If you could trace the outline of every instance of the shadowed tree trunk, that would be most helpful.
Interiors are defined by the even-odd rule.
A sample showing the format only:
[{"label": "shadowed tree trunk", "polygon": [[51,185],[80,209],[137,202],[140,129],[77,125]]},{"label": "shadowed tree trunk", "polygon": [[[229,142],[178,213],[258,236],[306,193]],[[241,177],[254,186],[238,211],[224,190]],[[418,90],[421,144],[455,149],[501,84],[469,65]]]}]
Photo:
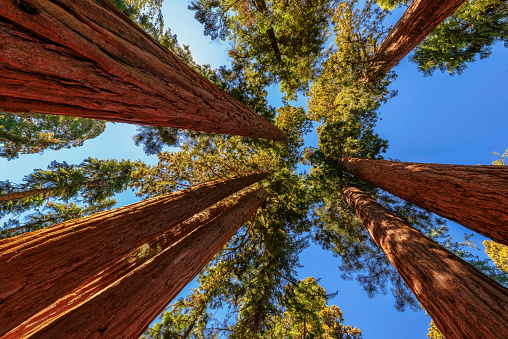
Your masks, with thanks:
[{"label": "shadowed tree trunk", "polygon": [[18,192],[16,192],[0,195],[0,202],[3,201],[18,199],[41,194],[52,192],[55,188],[56,187],[47,187],[49,188],[34,189]]},{"label": "shadowed tree trunk", "polygon": [[378,64],[379,70],[383,73],[389,72],[391,68],[396,65],[410,52],[454,12],[458,8],[466,1],[464,0],[413,0],[401,18],[377,50],[373,58],[375,60],[379,60]]},{"label": "shadowed tree trunk", "polygon": [[[271,46],[276,58],[278,64],[282,64],[282,58],[280,50],[278,46],[277,38],[274,31],[273,27],[271,27],[267,29],[266,33],[270,41]],[[257,11],[265,15],[269,14],[267,6],[265,1],[263,0],[254,0],[255,8],[256,6]]]},{"label": "shadowed tree trunk", "polygon": [[485,339],[496,338],[508,338],[508,290],[496,282],[484,275],[468,263],[459,258],[428,238],[400,219],[391,214],[379,204],[355,187],[347,187],[342,190],[346,200],[356,213],[376,243],[380,247],[419,301],[435,322],[442,333],[448,339],[479,338]]},{"label": "shadowed tree trunk", "polygon": [[21,326],[7,334],[4,338],[55,338],[92,337],[101,336],[109,338],[138,338],[166,306],[201,270],[226,243],[231,237],[256,211],[269,194],[263,188],[243,195],[236,204],[224,204],[218,208],[206,211],[179,225],[179,229],[185,234],[178,237],[179,241],[172,240],[172,246],[165,245],[165,249],[146,262],[136,267],[132,266],[115,280],[106,274],[104,284],[97,288],[92,284],[81,287],[66,296]]},{"label": "shadowed tree trunk", "polygon": [[266,177],[267,173],[254,173],[223,180],[218,180],[115,209],[99,213],[80,219],[68,221],[43,230],[33,232],[0,241],[0,266],[2,270],[0,277],[0,304],[2,308],[2,317],[0,317],[0,335],[4,334],[80,285],[86,279],[111,266],[111,264],[124,257],[140,246],[164,234],[168,229],[232,194]]},{"label": "shadowed tree trunk", "polygon": [[508,245],[508,167],[500,166],[480,166],[414,163],[348,158],[341,162],[349,172],[358,178],[414,204],[462,225],[499,243]]},{"label": "shadowed tree trunk", "polygon": [[131,123],[182,128],[210,132],[283,140],[284,134],[273,125],[253,111],[221,90],[182,62],[174,54],[154,40],[133,22],[109,0],[40,0],[36,1],[4,0],[0,9],[0,37],[2,53],[0,53],[0,110],[11,112],[28,112],[47,113]]}]

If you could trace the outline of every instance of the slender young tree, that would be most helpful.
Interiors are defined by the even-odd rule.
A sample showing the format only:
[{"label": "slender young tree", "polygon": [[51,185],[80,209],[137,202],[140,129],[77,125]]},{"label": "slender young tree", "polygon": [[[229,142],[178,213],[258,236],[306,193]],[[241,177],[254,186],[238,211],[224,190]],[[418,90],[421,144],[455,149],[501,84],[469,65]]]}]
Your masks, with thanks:
[{"label": "slender young tree", "polygon": [[431,316],[442,333],[447,339],[462,338],[502,338],[508,336],[508,290],[481,273],[472,266],[451,253],[416,230],[407,223],[394,216],[367,195],[355,187],[344,187],[342,192],[347,202],[356,213],[371,236],[397,270],[416,297]]},{"label": "slender young tree", "polygon": [[232,178],[218,180],[108,211],[99,213],[83,218],[62,223],[52,227],[0,241],[0,264],[2,268],[0,283],[3,287],[0,296],[3,316],[0,320],[0,335],[7,332],[77,287],[84,278],[92,276],[145,243],[163,234],[166,230],[219,201],[240,190],[265,178],[268,173],[249,173]]},{"label": "slender young tree", "polygon": [[[75,218],[84,216],[110,208],[116,203],[111,197],[127,189],[128,185],[132,180],[132,173],[141,163],[123,160],[119,161],[114,159],[102,160],[88,158],[78,165],[70,165],[65,162],[60,163],[53,161],[46,170],[38,169],[32,173],[25,176],[21,184],[13,184],[8,181],[0,182],[0,216],[9,218],[0,234],[4,237],[13,236],[23,231],[31,231]],[[30,215],[24,213],[34,210]],[[21,222],[21,215],[26,222]],[[79,208],[76,203],[84,205]],[[57,221],[51,223],[51,219]]]},{"label": "slender young tree", "polygon": [[35,2],[8,0],[0,7],[1,39],[5,47],[0,57],[3,77],[0,83],[0,109],[10,112],[29,112],[46,113],[150,125],[181,128],[279,140],[285,139],[282,132],[250,109],[222,91],[205,78],[186,65],[176,56],[153,39],[109,0],[90,0],[78,1],[60,0],[56,3],[47,0]]},{"label": "slender young tree", "polygon": [[275,83],[280,85],[281,91],[290,99],[295,99],[297,91],[304,91],[319,71],[319,67],[323,54],[324,45],[329,35],[328,22],[330,15],[330,8],[334,2],[319,0],[295,1],[276,0],[272,1],[258,0],[193,0],[188,8],[195,11],[195,17],[204,27],[204,34],[209,36],[213,39],[227,40],[232,44],[228,55],[237,61],[247,62],[251,74],[255,74],[255,78],[263,77],[271,84]]},{"label": "slender young tree", "polygon": [[151,243],[145,245],[129,256],[120,260],[105,271],[100,272],[79,287],[5,335],[5,339],[22,337],[41,338],[103,335],[110,337],[139,337],[153,320],[164,308],[199,272],[225,244],[241,225],[254,214],[268,195],[266,189],[250,190],[242,195],[236,204],[224,202],[182,223]]},{"label": "slender young tree", "polygon": [[456,9],[460,7],[465,0],[413,0],[408,8],[389,34],[381,44],[374,55],[374,59],[378,61],[378,69],[383,73],[387,73],[405,57],[410,52],[452,14]]},{"label": "slender young tree", "polygon": [[106,126],[105,121],[52,115],[32,114],[16,114],[0,112],[0,157],[4,157],[10,160],[18,158],[20,154],[28,154],[41,153],[46,149],[54,150],[82,146],[85,140],[92,139],[100,135],[105,129]]},{"label": "slender young tree", "polygon": [[[141,163],[127,160],[119,161],[115,159],[101,160],[87,157],[80,165],[70,165],[65,162],[52,161],[46,170],[38,169],[23,178],[24,184],[14,185],[4,181],[0,189],[0,202],[10,201],[12,206],[17,206],[17,211],[24,211],[34,206],[20,200],[38,195],[44,194],[67,201],[78,196],[81,201],[90,202],[102,200],[126,189],[131,179],[131,174]],[[0,212],[5,211],[1,206]]]},{"label": "slender young tree", "polygon": [[347,158],[339,162],[352,174],[358,178],[414,204],[448,219],[455,221],[472,230],[502,244],[508,244],[508,183],[508,167],[502,166],[477,166],[434,164],[424,164],[366,159]]}]

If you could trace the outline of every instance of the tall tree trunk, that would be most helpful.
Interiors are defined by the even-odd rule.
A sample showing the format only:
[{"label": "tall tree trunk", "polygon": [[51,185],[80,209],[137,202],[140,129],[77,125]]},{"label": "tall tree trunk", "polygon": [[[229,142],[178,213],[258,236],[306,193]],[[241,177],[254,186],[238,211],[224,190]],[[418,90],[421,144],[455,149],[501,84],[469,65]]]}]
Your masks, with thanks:
[{"label": "tall tree trunk", "polygon": [[82,284],[83,280],[96,274],[142,245],[159,236],[175,225],[234,193],[266,177],[266,173],[255,173],[224,180],[218,180],[196,186],[180,191],[145,200],[137,203],[58,224],[52,227],[0,241],[0,266],[2,270],[0,277],[0,304],[2,308],[2,316],[0,320],[0,335],[7,332],[74,289]]},{"label": "tall tree trunk", "polygon": [[[197,216],[190,221],[183,223],[181,228],[190,231],[177,242],[167,248],[142,265],[130,271],[98,292],[89,291],[84,295],[79,290],[58,301],[66,310],[60,309],[56,312],[41,312],[34,319],[34,324],[27,323],[7,334],[4,338],[65,338],[102,336],[109,338],[138,338],[166,306],[201,270],[261,205],[268,195],[265,189],[260,189],[242,196],[235,205],[219,216],[208,213]],[[52,304],[50,308],[59,309]],[[50,316],[43,320],[45,314]]]},{"label": "tall tree trunk", "polygon": [[343,191],[345,199],[357,214],[376,243],[380,247],[414,294],[433,319],[444,336],[448,339],[480,338],[484,339],[495,338],[508,338],[508,290],[481,273],[471,265],[459,258],[428,238],[405,222],[391,214],[379,204],[355,187],[345,187]]},{"label": "tall tree trunk", "polygon": [[410,52],[454,12],[458,8],[466,1],[464,0],[413,0],[408,8],[389,34],[381,44],[377,50],[373,58],[378,61],[379,70],[383,73],[387,73],[390,69],[396,65]]},{"label": "tall tree trunk", "polygon": [[182,336],[181,339],[187,339],[190,335],[199,318],[203,313],[205,311],[205,307],[206,305],[202,300],[202,304],[198,311],[194,316],[192,321],[188,326],[186,330]]},{"label": "tall tree trunk", "polygon": [[342,161],[347,170],[358,178],[414,204],[460,224],[499,243],[508,245],[508,167],[500,166],[479,166],[413,163],[349,158]]},{"label": "tall tree trunk", "polygon": [[0,110],[11,112],[28,112],[47,113],[131,123],[182,128],[210,132],[283,140],[284,136],[280,130],[253,111],[221,90],[181,61],[174,54],[154,40],[108,0],[29,0],[3,0],[0,9],[0,37],[2,52],[0,56]]},{"label": "tall tree trunk", "polygon": [[33,189],[27,190],[19,192],[16,192],[0,195],[0,202],[3,201],[19,199],[31,196],[47,193],[51,192],[56,189],[54,188],[56,187],[47,187],[49,188]]},{"label": "tall tree trunk", "polygon": [[[267,35],[270,41],[271,46],[276,58],[278,64],[281,65],[282,63],[282,56],[280,50],[278,46],[277,38],[274,30],[271,26],[266,32]],[[257,11],[266,15],[269,15],[268,9],[265,0],[254,0],[255,8],[256,6]]]}]

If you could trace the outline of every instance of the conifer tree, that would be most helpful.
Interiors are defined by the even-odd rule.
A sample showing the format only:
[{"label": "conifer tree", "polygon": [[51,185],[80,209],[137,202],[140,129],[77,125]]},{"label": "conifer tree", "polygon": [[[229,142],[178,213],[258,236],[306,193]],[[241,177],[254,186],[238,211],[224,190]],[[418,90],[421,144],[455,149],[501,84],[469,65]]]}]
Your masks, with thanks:
[{"label": "conifer tree", "polygon": [[248,64],[248,69],[259,76],[268,75],[268,84],[279,83],[282,91],[288,99],[295,99],[297,91],[306,90],[309,84],[317,73],[322,56],[323,46],[328,36],[328,23],[330,12],[331,2],[319,0],[300,1],[230,0],[194,0],[188,8],[195,11],[195,18],[204,25],[204,33],[212,38],[231,42],[230,56],[236,61],[245,60]]},{"label": "conifer tree", "polygon": [[508,290],[476,270],[472,265],[468,264],[429,239],[406,223],[391,214],[367,195],[353,187],[343,187],[344,198],[362,221],[363,225],[394,266],[425,309],[429,312],[440,331],[447,338],[479,337],[486,338],[498,338],[508,335]]},{"label": "conifer tree", "polygon": [[[108,0],[90,0],[75,2],[67,6],[53,6],[48,0],[27,5],[13,0],[6,3],[0,10],[3,29],[0,33],[0,38],[9,48],[1,54],[0,63],[5,75],[0,85],[0,109],[10,112],[36,112],[169,127],[173,127],[278,140],[284,140],[282,133],[271,124],[249,108],[229,96],[187,66],[177,57],[152,38]],[[44,48],[47,43],[58,44],[59,48]],[[28,34],[33,38],[23,39]]]},{"label": "conifer tree", "polygon": [[[28,336],[53,337],[93,336],[99,333],[108,337],[138,337],[153,319],[180,291],[223,246],[234,233],[259,207],[267,196],[266,190],[262,189],[255,190],[251,189],[241,195],[236,203],[229,201],[220,203],[169,230],[160,237],[142,246],[137,250],[86,280],[84,283],[8,333],[6,337],[24,337]],[[93,321],[88,320],[93,315]]]},{"label": "conifer tree", "polygon": [[378,62],[379,71],[386,74],[390,69],[396,65],[421,42],[430,34],[456,10],[466,0],[413,0],[401,18],[393,28],[389,35],[383,41],[376,51],[374,57]]},{"label": "conifer tree", "polygon": [[[506,19],[508,12],[508,6],[506,0],[467,0],[461,6],[442,23],[421,43],[417,46],[410,58],[425,75],[431,75],[438,69],[443,72],[447,72],[451,75],[460,74],[467,68],[467,63],[474,62],[477,58],[484,59],[491,55],[493,45],[501,41],[507,46],[507,35],[508,23]],[[377,0],[378,4],[385,9],[393,10],[398,5],[408,6],[410,0]]]},{"label": "conifer tree", "polygon": [[126,206],[103,212],[79,219],[65,222],[52,227],[8,239],[0,240],[0,263],[4,271],[0,278],[0,283],[3,287],[3,292],[0,296],[4,315],[0,320],[0,335],[3,335],[74,289],[79,286],[84,278],[91,277],[146,243],[160,236],[170,228],[206,208],[240,190],[265,178],[268,173],[249,173],[237,177],[213,181],[177,192],[164,195]]},{"label": "conifer tree", "polygon": [[[47,170],[38,169],[23,178],[24,183],[16,185],[6,181],[0,184],[0,217],[11,215],[8,224],[15,227],[18,234],[20,229],[35,230],[51,225],[51,220],[62,222],[78,216],[83,216],[101,211],[109,208],[116,203],[111,197],[125,190],[132,179],[131,174],[141,162],[119,161],[114,159],[102,160],[88,158],[78,165],[70,165],[65,162],[61,163],[54,161],[48,166]],[[34,208],[38,210],[25,218],[29,221],[22,226],[18,220],[18,216]],[[4,224],[4,233],[11,233],[16,230],[8,229]],[[71,199],[74,203],[62,205],[60,202],[68,203]],[[84,204],[83,208],[75,205],[75,203]],[[49,210],[46,214],[45,210]]]},{"label": "conifer tree", "polygon": [[409,163],[379,160],[348,158],[341,161],[346,170],[358,178],[414,204],[448,219],[455,221],[476,232],[503,244],[508,245],[508,211],[505,207],[508,203],[508,169],[503,166],[477,166]]},{"label": "conifer tree", "polygon": [[20,154],[26,154],[41,153],[46,149],[54,150],[82,146],[85,140],[92,139],[101,134],[105,129],[105,121],[98,120],[39,114],[16,114],[0,112],[0,157],[4,157],[10,160],[18,158]]}]

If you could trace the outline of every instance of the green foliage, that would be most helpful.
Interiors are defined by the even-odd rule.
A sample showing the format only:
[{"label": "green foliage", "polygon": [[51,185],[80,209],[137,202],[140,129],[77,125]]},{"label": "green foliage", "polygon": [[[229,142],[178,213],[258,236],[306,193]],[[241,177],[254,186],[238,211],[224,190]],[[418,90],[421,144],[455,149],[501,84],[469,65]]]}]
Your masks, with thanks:
[{"label": "green foliage", "polygon": [[41,153],[46,149],[54,150],[82,146],[85,140],[92,139],[100,135],[105,129],[106,125],[104,121],[90,119],[67,117],[59,115],[39,114],[30,113],[18,114],[0,112],[0,156],[11,160],[19,157],[20,154],[26,154]]},{"label": "green foliage", "polygon": [[506,151],[502,155],[496,152],[493,152],[499,159],[493,162],[493,165],[508,165],[508,163],[506,159],[508,159],[508,149],[506,149]]},{"label": "green foliage", "polygon": [[330,2],[321,0],[299,1],[284,1],[280,0],[267,2],[263,0],[194,0],[188,8],[196,12],[195,17],[205,27],[204,34],[214,39],[229,40],[231,44],[230,56],[237,61],[243,60],[247,65],[248,72],[265,78],[269,81],[265,84],[280,83],[281,92],[286,94],[287,99],[295,100],[297,91],[305,90],[317,73],[322,56],[323,46],[328,37],[328,22],[330,14]]},{"label": "green foliage", "polygon": [[396,8],[398,6],[408,6],[411,2],[411,0],[376,0],[376,3],[382,8],[386,10],[392,10]]},{"label": "green foliage", "polygon": [[427,335],[428,338],[433,339],[446,339],[439,330],[433,320],[432,319],[430,325],[429,329],[429,333]]},{"label": "green foliage", "polygon": [[[308,115],[311,120],[324,122],[322,126],[318,128],[319,138],[319,150],[321,161],[325,157],[337,160],[345,156],[365,157],[373,158],[386,149],[388,143],[373,132],[378,117],[377,108],[397,93],[387,90],[394,77],[393,73],[386,75],[375,75],[371,82],[366,79],[373,74],[375,63],[372,57],[379,41],[386,34],[382,22],[384,15],[378,8],[372,9],[372,2],[367,2],[364,8],[358,10],[356,1],[345,1],[338,4],[332,18],[336,35],[335,40],[336,50],[323,64],[323,69],[320,75],[314,82],[309,93],[308,105],[309,109]],[[314,152],[308,150],[307,156]]]},{"label": "green foliage", "polygon": [[319,286],[314,278],[307,278],[295,284],[288,284],[285,288],[286,294],[297,303],[289,303],[285,308],[285,312],[271,319],[272,329],[269,338],[317,338],[328,339],[337,338],[352,339],[361,338],[361,331],[351,326],[346,326],[342,324],[343,318],[341,310],[335,305],[328,306],[327,301],[328,297],[325,290]]},{"label": "green foliage", "polygon": [[133,136],[134,141],[136,146],[143,145],[143,150],[147,155],[151,155],[156,154],[161,152],[164,146],[178,146],[179,142],[179,132],[177,128],[166,127],[152,126],[147,126],[143,125],[136,128],[138,133]]},{"label": "green foliage", "polygon": [[138,23],[139,26],[157,40],[159,40],[160,36],[164,34],[163,28],[164,24],[161,9],[164,0],[111,0],[114,4],[128,16],[132,20]]},{"label": "green foliage", "polygon": [[508,47],[508,2],[504,0],[468,0],[417,47],[411,59],[425,75],[431,75],[438,69],[443,72],[447,71],[450,75],[461,74],[467,67],[467,63],[474,62],[477,58],[484,59],[491,55],[493,45],[499,42],[503,42],[505,47]]},{"label": "green foliage", "polygon": [[25,218],[26,221],[21,225],[18,219],[9,219],[4,225],[4,230],[0,232],[0,239],[8,238],[28,232],[30,232],[45,228],[65,221],[83,217],[112,208],[117,202],[113,199],[106,199],[100,201],[79,206],[72,202],[67,204],[65,203],[56,203],[49,201],[40,209],[37,209],[36,212],[29,215]]},{"label": "green foliage", "polygon": [[[0,217],[4,217],[10,214],[14,215],[15,219],[10,219],[4,226],[4,232],[13,227],[31,230],[49,226],[52,221],[59,222],[70,219],[77,215],[87,215],[103,209],[109,209],[115,202],[109,199],[115,194],[124,191],[132,179],[131,174],[136,167],[140,166],[140,162],[120,161],[114,159],[102,160],[87,158],[79,165],[70,165],[65,162],[61,163],[54,161],[49,165],[47,170],[37,169],[32,174],[25,176],[23,184],[16,185],[6,181],[0,183],[0,195],[18,192],[22,193],[37,189],[48,188],[48,192],[39,194],[30,194],[22,198],[0,201]],[[22,214],[32,209],[37,208],[36,212],[26,217],[27,223],[21,227],[17,219]],[[71,200],[82,205],[57,203],[51,200],[67,202]],[[32,228],[28,225],[37,225]]]},{"label": "green foliage", "polygon": [[[393,73],[383,75],[374,73],[376,62],[373,58],[374,53],[378,45],[386,34],[386,30],[382,24],[385,14],[377,8],[373,8],[372,2],[368,1],[362,9],[358,8],[358,1],[351,0],[338,3],[332,18],[335,34],[335,44],[333,52],[323,64],[321,73],[312,85],[308,102],[309,116],[312,120],[329,122],[337,120],[347,121],[359,116],[372,122],[376,117],[375,112],[380,105],[396,93],[389,93],[387,89],[394,77]],[[371,76],[375,77],[370,82],[366,79]]]},{"label": "green foliage", "polygon": [[[194,338],[209,338],[225,332],[232,338],[258,338],[270,333],[270,320],[282,312],[282,306],[289,301],[285,288],[286,283],[297,283],[295,270],[298,266],[298,255],[307,245],[307,239],[304,235],[312,227],[308,218],[309,202],[306,195],[307,186],[304,177],[296,174],[296,166],[301,160],[301,148],[303,144],[303,135],[311,128],[304,109],[286,106],[279,109],[275,122],[277,126],[290,135],[285,145],[264,140],[255,140],[233,136],[223,136],[201,135],[182,142],[180,153],[159,153],[159,164],[155,166],[142,166],[134,175],[140,180],[134,184],[140,188],[140,194],[150,196],[174,190],[180,187],[218,178],[223,178],[246,172],[265,170],[270,171],[270,176],[261,183],[271,194],[263,206],[262,210],[233,237],[227,246],[205,269],[199,277],[200,286],[187,300],[180,300],[169,308],[161,325],[157,325],[145,334],[151,338],[174,337],[185,337],[186,333]],[[222,322],[212,316],[219,309],[225,309],[227,315]]]}]

